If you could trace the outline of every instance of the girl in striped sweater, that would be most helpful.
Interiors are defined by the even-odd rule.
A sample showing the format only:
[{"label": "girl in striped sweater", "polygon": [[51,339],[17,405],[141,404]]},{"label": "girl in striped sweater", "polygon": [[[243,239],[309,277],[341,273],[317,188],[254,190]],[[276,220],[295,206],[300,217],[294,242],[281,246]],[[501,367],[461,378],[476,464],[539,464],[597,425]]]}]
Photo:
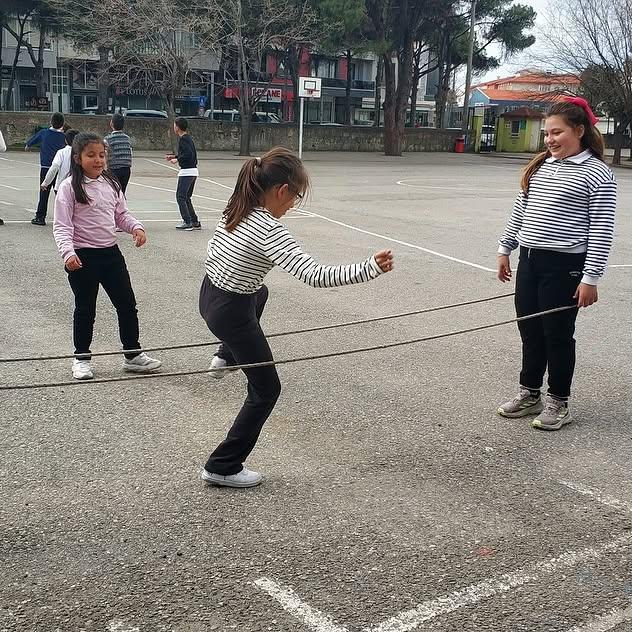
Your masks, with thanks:
[{"label": "girl in striped sweater", "polygon": [[[278,266],[312,287],[333,287],[369,281],[393,269],[393,257],[389,250],[380,251],[359,264],[335,266],[318,265],[309,254],[304,253],[280,220],[309,189],[309,178],[299,158],[287,149],[275,148],[260,158],[252,158],[243,165],[225,211],[208,246],[205,276],[201,287],[199,304],[200,312],[212,333],[223,341],[211,363],[212,377],[224,377],[226,368],[232,365],[266,362],[274,358],[259,322],[268,297],[268,289],[263,283],[264,277],[274,266]],[[261,474],[245,469],[243,463],[255,446],[263,425],[273,410],[282,389],[275,366],[244,369],[248,382],[247,397],[226,438],[210,456],[202,472],[202,479],[208,483],[231,487],[253,487],[262,481]]]},{"label": "girl in striped sweater", "polygon": [[[575,323],[579,307],[588,307],[598,300],[597,285],[605,271],[613,237],[617,190],[614,175],[604,163],[604,141],[596,126],[597,120],[585,99],[570,97],[551,108],[545,121],[545,142],[547,150],[534,158],[526,168],[510,220],[499,242],[498,257],[498,279],[504,283],[512,278],[509,255],[515,249],[520,248],[515,300],[517,317],[576,303],[577,308],[518,323],[523,346],[519,395],[499,407],[498,413],[505,417],[515,418],[535,414],[532,427],[556,431],[573,420],[568,404],[575,364]],[[543,403],[540,390],[548,367],[548,392]]]}]

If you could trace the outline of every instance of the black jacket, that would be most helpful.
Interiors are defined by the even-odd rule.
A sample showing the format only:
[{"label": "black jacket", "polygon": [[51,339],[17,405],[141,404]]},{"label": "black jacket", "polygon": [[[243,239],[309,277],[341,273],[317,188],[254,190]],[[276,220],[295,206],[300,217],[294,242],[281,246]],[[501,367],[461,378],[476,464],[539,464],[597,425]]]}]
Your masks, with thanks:
[{"label": "black jacket", "polygon": [[179,138],[178,151],[177,157],[180,168],[184,169],[197,167],[197,154],[194,142],[192,138],[189,134],[184,134]]}]

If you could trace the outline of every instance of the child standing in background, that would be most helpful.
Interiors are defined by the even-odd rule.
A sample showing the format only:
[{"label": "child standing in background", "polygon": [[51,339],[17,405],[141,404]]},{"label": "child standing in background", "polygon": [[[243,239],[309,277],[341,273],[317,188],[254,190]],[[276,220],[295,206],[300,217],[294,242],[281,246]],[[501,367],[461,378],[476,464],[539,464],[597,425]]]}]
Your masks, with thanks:
[{"label": "child standing in background", "polygon": [[127,134],[123,132],[125,121],[124,116],[119,113],[115,113],[110,120],[110,126],[111,132],[104,139],[107,147],[108,169],[115,176],[119,182],[123,195],[126,195],[126,189],[130,179],[133,155],[130,138]]},{"label": "child standing in background", "polygon": [[[93,379],[90,345],[92,341],[99,285],[103,286],[117,312],[121,344],[126,351],[140,349],[138,320],[135,297],[124,258],[116,242],[115,227],[133,235],[135,245],[140,248],[147,241],[143,225],[130,215],[118,182],[106,170],[106,153],[104,141],[95,134],[81,133],[74,139],[71,166],[71,177],[62,182],[55,202],[54,237],[63,261],[75,299],[75,308],[73,320],[73,335],[76,355],[72,367],[73,377],[80,380]],[[147,373],[158,369],[162,363],[144,353],[133,351],[125,354],[123,370],[139,373]]]},{"label": "child standing in background", "polygon": [[80,132],[74,129],[70,129],[65,133],[65,137],[67,145],[56,153],[51,166],[41,186],[42,190],[47,190],[55,179],[54,191],[57,192],[62,181],[67,178],[70,174],[72,146],[74,139]]}]

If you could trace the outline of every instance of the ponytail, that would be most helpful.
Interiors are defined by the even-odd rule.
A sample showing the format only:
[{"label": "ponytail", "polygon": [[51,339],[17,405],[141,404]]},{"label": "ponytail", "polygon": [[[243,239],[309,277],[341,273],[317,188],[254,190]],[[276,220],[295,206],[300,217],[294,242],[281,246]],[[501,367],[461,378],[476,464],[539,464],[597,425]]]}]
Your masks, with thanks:
[{"label": "ponytail", "polygon": [[287,184],[291,191],[302,196],[309,190],[309,178],[300,159],[291,151],[282,147],[276,147],[260,157],[252,158],[245,162],[238,176],[234,191],[230,197],[224,213],[225,228],[229,232],[233,231],[241,221],[245,219],[253,209],[261,205],[266,192],[273,187]]},{"label": "ponytail", "polygon": [[[586,101],[584,105],[577,104],[584,100],[575,99],[557,103],[552,106],[547,113],[547,117],[556,116],[562,117],[569,126],[576,128],[580,126],[584,126],[584,133],[581,139],[581,145],[584,150],[590,150],[593,155],[600,160],[604,162],[605,146],[602,134],[594,124],[595,119]],[[526,167],[521,180],[521,188],[524,193],[528,193],[529,184],[532,177],[551,154],[548,149],[533,158]]]}]

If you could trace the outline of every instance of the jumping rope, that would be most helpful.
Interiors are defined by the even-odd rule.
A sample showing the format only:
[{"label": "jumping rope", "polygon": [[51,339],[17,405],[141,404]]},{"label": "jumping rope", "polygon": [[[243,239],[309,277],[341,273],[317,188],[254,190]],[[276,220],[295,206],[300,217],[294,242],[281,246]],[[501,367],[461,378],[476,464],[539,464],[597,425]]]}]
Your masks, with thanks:
[{"label": "jumping rope", "polygon": [[[514,292],[496,296],[456,303],[389,315],[314,327],[274,333],[265,336],[271,338],[333,329],[412,316],[477,304],[514,296]],[[107,351],[92,353],[91,357],[148,352],[183,349],[219,345],[221,341],[215,340],[208,342],[183,344],[159,347],[150,347],[142,349],[122,350]],[[87,354],[67,354],[65,355],[57,355],[5,358],[0,358],[0,363],[23,362],[68,359],[85,356]]]},{"label": "jumping rope", "polygon": [[7,386],[0,386],[0,390],[21,390],[107,383],[170,377],[176,377],[203,374],[218,371],[232,371],[256,368],[344,356],[371,351],[382,350],[445,338],[488,329],[514,323],[517,323],[547,315],[577,308],[577,305],[569,305],[535,313],[525,316],[507,320],[425,337],[355,349],[280,360],[230,366],[231,367],[186,371],[158,373],[126,377],[105,378],[97,380],[73,381]]}]

